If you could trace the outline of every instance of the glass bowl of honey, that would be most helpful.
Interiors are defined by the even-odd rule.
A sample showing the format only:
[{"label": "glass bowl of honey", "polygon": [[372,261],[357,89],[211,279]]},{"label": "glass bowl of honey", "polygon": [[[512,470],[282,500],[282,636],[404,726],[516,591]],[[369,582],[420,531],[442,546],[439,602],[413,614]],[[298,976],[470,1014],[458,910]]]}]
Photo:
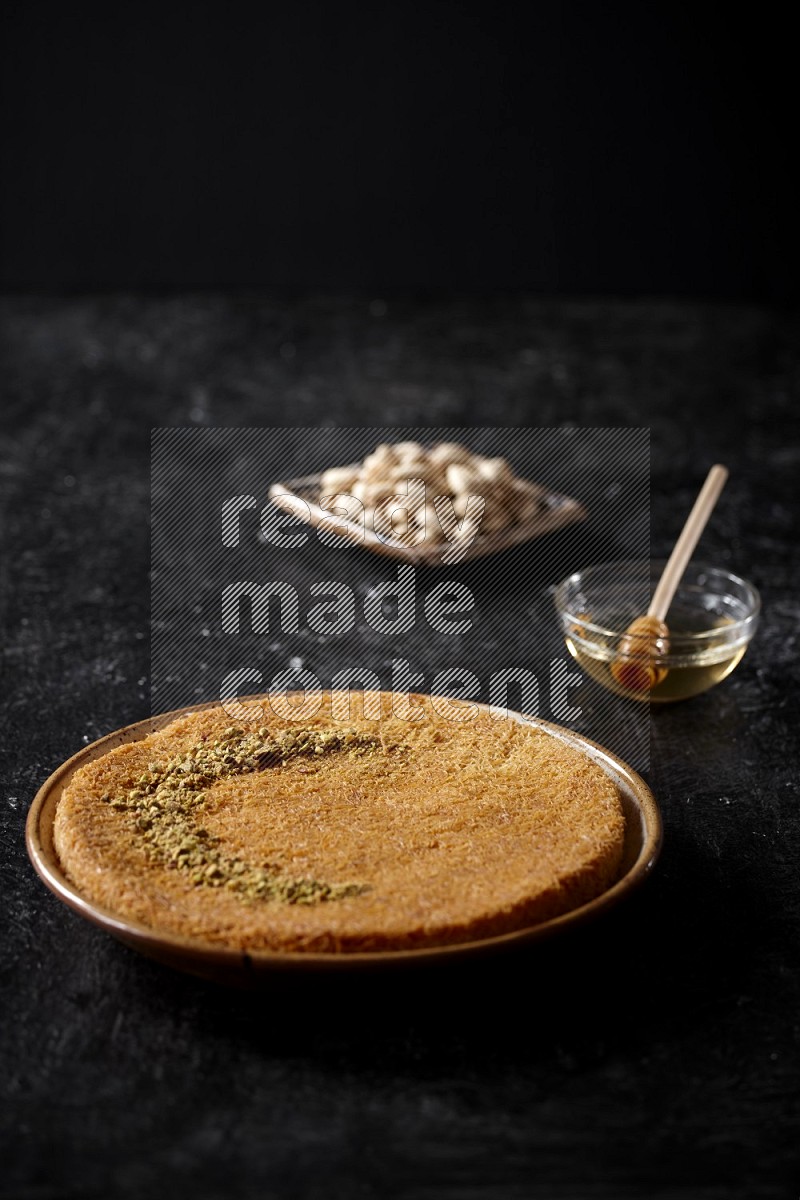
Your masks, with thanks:
[{"label": "glass bowl of honey", "polygon": [[634,692],[618,680],[627,674],[618,667],[626,658],[630,641],[624,638],[631,623],[646,612],[665,565],[663,561],[624,561],[594,566],[574,573],[560,583],[554,592],[555,604],[569,653],[592,678],[614,693],[634,700],[657,703],[686,699],[710,689],[731,674],[741,660],[756,629],[760,610],[760,595],[749,582],[724,569],[694,562],[686,569],[666,616],[669,638],[654,645],[647,661],[652,662],[652,687]]}]

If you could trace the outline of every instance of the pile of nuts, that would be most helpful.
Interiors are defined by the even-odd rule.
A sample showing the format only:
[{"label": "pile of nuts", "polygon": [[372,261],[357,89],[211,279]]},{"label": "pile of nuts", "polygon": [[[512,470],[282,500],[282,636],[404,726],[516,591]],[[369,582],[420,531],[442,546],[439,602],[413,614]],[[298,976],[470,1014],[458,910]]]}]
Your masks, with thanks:
[{"label": "pile of nuts", "polygon": [[[457,443],[439,443],[429,450],[413,440],[379,446],[358,465],[326,469],[321,478],[322,504],[335,498],[338,504],[353,497],[364,510],[363,517],[379,534],[393,536],[407,544],[471,541],[477,533],[492,533],[528,521],[542,510],[545,490],[538,485],[516,477],[505,458],[482,456]],[[422,481],[424,488],[408,487],[412,480]]]}]

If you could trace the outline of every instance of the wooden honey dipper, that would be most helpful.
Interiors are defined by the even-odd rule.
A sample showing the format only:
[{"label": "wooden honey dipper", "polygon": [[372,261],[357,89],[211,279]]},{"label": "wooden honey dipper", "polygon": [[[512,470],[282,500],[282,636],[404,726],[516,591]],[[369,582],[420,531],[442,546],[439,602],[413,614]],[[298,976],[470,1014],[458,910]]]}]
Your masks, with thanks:
[{"label": "wooden honey dipper", "polygon": [[618,650],[620,658],[612,663],[610,668],[613,678],[628,691],[637,692],[649,691],[666,678],[669,669],[657,660],[669,652],[669,631],[665,621],[667,612],[693,552],[714,508],[728,477],[728,470],[723,465],[714,465],[710,470],[656,587],[647,613],[631,623],[621,641]]}]

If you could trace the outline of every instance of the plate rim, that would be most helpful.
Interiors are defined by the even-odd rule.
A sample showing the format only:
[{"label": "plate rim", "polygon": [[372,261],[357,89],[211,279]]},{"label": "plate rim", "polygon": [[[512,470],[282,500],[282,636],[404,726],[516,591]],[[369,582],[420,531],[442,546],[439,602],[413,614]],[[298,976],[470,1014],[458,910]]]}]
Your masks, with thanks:
[{"label": "plate rim", "polygon": [[[109,733],[79,749],[52,772],[36,792],[26,818],[25,835],[27,854],[36,873],[54,895],[74,912],[145,955],[183,970],[203,974],[217,969],[254,978],[263,973],[282,970],[341,970],[402,965],[468,957],[543,940],[600,916],[636,890],[653,871],[663,846],[663,821],[657,801],[646,781],[618,755],[582,734],[536,717],[508,710],[507,717],[538,729],[588,754],[625,793],[636,809],[641,823],[641,845],[633,862],[619,879],[593,899],[559,916],[503,934],[442,945],[379,951],[308,951],[243,950],[169,933],[159,933],[144,924],[121,916],[89,899],[65,876],[52,843],[53,822],[62,790],[77,769],[119,745],[141,740],[179,717],[219,706],[218,699],[185,706],[138,720]],[[271,694],[262,692],[238,698],[240,703],[262,699]],[[490,705],[475,702],[478,708],[488,712]]]}]

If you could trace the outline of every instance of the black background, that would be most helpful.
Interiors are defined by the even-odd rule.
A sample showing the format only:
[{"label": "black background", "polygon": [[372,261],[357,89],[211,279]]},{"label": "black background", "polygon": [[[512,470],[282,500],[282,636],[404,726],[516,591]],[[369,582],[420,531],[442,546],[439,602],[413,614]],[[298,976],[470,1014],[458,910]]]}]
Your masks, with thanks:
[{"label": "black background", "polygon": [[290,4],[6,4],[2,35],[2,286],[8,289],[251,288],[406,291],[522,289],[541,293],[660,294],[782,301],[795,297],[788,186],[792,115],[789,31],[776,7],[579,2],[523,4],[301,2]]}]

